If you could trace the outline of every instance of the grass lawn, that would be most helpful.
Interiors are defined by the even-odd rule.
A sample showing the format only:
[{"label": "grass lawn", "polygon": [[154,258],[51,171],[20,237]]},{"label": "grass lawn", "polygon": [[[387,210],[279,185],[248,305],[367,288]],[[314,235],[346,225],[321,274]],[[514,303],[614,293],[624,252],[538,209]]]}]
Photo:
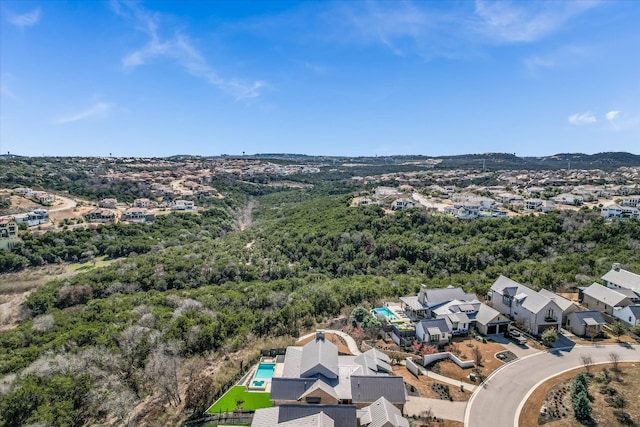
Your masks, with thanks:
[{"label": "grass lawn", "polygon": [[[223,412],[232,412],[236,409],[250,410],[254,410],[262,408],[267,408],[272,406],[272,402],[270,400],[270,393],[251,392],[247,392],[244,386],[235,386],[230,389],[207,410],[206,413],[213,414]],[[239,406],[237,402],[241,400],[244,401]]]}]

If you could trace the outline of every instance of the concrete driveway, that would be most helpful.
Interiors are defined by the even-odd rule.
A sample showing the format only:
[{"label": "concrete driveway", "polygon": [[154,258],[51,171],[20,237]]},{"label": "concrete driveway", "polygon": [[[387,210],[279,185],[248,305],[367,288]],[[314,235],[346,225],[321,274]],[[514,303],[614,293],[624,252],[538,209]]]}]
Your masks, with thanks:
[{"label": "concrete driveway", "polygon": [[640,362],[640,346],[625,346],[617,344],[593,346],[576,346],[570,351],[540,352],[505,365],[493,373],[473,394],[466,408],[464,425],[468,427],[510,427],[518,425],[518,419],[522,406],[531,393],[545,380],[566,371],[583,366],[581,356],[590,356],[596,364],[610,362],[609,354],[613,352],[618,353],[621,362]]},{"label": "concrete driveway", "polygon": [[528,356],[541,352],[537,349],[526,345],[522,346],[507,338],[506,338],[501,334],[494,334],[492,335],[488,335],[487,337],[505,347],[505,349],[510,351],[516,355],[519,359]]},{"label": "concrete driveway", "polygon": [[446,400],[420,397],[412,396],[408,396],[404,408],[404,415],[411,416],[419,416],[423,415],[423,412],[430,410],[432,415],[439,418],[458,421],[462,422],[464,420],[465,410],[467,403],[466,401],[450,401]]}]

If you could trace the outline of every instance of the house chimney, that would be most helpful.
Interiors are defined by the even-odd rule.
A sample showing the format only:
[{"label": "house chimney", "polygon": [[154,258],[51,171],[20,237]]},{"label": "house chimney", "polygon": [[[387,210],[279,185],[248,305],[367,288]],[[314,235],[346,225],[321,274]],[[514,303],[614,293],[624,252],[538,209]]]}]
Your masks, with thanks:
[{"label": "house chimney", "polygon": [[316,331],[316,338],[315,336],[316,341],[320,340],[324,341],[325,339],[325,332],[323,330],[320,330]]},{"label": "house chimney", "polygon": [[620,271],[620,264],[618,263],[614,263],[612,267],[612,270],[616,271]]}]

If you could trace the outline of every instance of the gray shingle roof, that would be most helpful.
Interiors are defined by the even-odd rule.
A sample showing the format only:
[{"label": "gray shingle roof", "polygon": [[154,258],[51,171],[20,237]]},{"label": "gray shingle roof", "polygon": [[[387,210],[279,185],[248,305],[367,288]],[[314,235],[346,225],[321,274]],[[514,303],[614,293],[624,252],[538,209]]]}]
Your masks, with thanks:
[{"label": "gray shingle roof", "polygon": [[300,377],[310,377],[318,375],[322,375],[327,378],[338,378],[338,353],[337,346],[323,338],[317,338],[303,346],[302,358],[300,368]]},{"label": "gray shingle roof", "polygon": [[627,299],[627,297],[619,292],[609,288],[603,286],[597,283],[594,283],[583,291],[584,295],[587,295],[610,306],[614,307],[617,306]]},{"label": "gray shingle roof", "polygon": [[493,308],[488,306],[485,304],[481,304],[477,314],[475,318],[476,322],[482,325],[487,325],[491,323],[509,322],[509,319]]},{"label": "gray shingle roof", "polygon": [[613,283],[621,287],[639,292],[640,292],[640,275],[628,271],[623,269],[616,270],[612,269],[603,276],[602,275],[602,280]]},{"label": "gray shingle roof", "polygon": [[296,401],[317,381],[322,381],[311,378],[281,378],[273,377],[271,384],[271,400],[278,401],[289,401],[291,402]]},{"label": "gray shingle roof", "polygon": [[406,400],[403,378],[398,376],[353,376],[351,379],[351,385],[352,399],[353,403],[373,403],[381,397],[384,397],[393,404],[404,404]]},{"label": "gray shingle roof", "polygon": [[561,296],[553,292],[546,289],[540,289],[539,294],[551,299],[561,308],[563,312],[571,308],[576,305],[572,301]]},{"label": "gray shingle roof", "polygon": [[371,427],[409,427],[409,421],[403,417],[401,411],[383,397],[382,397],[370,405],[363,408],[361,412],[360,422],[362,426]]},{"label": "gray shingle roof", "polygon": [[630,310],[636,318],[636,319],[640,318],[640,305],[633,305],[629,306],[629,308]]},{"label": "gray shingle roof", "polygon": [[575,315],[578,319],[580,321],[588,325],[592,325],[597,324],[603,325],[606,323],[603,318],[600,312],[593,310],[587,311],[575,311]]},{"label": "gray shingle roof", "polygon": [[294,405],[284,404],[273,408],[260,409],[256,411],[251,426],[254,427],[280,427],[307,426],[330,427],[357,427],[357,412],[355,406],[351,405]]},{"label": "gray shingle roof", "polygon": [[551,299],[521,284],[501,275],[491,287],[491,290],[497,292],[501,295],[505,295],[507,294],[514,297],[514,302],[522,307],[532,313],[539,313],[551,300]]},{"label": "gray shingle roof", "polygon": [[[420,323],[425,331],[429,331],[430,334],[433,335],[444,333],[451,333],[451,327],[449,323],[447,318],[437,318],[435,319],[429,319],[421,320]],[[438,333],[431,333],[432,329],[435,332],[437,329]]]},{"label": "gray shingle roof", "polygon": [[427,289],[424,291],[425,297],[425,301],[424,305],[431,308],[445,303],[451,301],[456,300],[471,301],[478,298],[474,293],[465,293],[461,287],[452,288],[448,287],[449,288],[443,288]]}]

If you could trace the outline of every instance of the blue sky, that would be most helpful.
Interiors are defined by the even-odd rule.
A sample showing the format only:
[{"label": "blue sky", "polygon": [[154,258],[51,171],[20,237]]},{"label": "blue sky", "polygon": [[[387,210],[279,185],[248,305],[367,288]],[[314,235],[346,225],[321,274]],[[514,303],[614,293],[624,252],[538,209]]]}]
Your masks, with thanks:
[{"label": "blue sky", "polygon": [[250,1],[29,1],[3,0],[0,6],[0,151],[26,155],[166,156],[176,154],[206,155],[279,152],[330,155],[448,154],[510,152],[519,155],[545,155],[565,152],[640,151],[640,1],[610,1],[348,1],[328,2]]}]

